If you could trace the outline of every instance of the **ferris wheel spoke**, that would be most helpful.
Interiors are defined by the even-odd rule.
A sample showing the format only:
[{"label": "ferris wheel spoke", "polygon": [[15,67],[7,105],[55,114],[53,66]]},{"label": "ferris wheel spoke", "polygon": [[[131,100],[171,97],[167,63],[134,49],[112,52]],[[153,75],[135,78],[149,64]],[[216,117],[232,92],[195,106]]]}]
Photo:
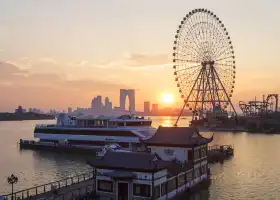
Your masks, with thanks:
[{"label": "ferris wheel spoke", "polygon": [[194,60],[189,60],[179,59],[175,59],[173,60],[181,61],[183,63],[201,63],[201,62]]},{"label": "ferris wheel spoke", "polygon": [[227,59],[232,58],[233,58],[233,56],[229,56],[227,57],[221,58],[217,60],[214,60],[215,62]]},{"label": "ferris wheel spoke", "polygon": [[201,67],[201,65],[197,65],[193,66],[186,66],[181,69],[175,71],[175,72],[179,72],[192,69],[194,68]]},{"label": "ferris wheel spoke", "polygon": [[180,52],[179,54],[178,52],[174,54],[181,57],[186,57],[190,56],[192,59],[192,55],[191,54],[183,53]]},{"label": "ferris wheel spoke", "polygon": [[201,47],[205,53],[207,50],[203,42],[202,43],[203,39],[203,27],[201,21],[201,14],[199,13],[200,14],[196,15],[195,19],[194,19],[196,23],[196,26],[201,27],[198,29],[192,29],[195,30],[195,35],[198,37],[196,37],[199,42],[199,46],[201,46]]},{"label": "ferris wheel spoke", "polygon": [[233,56],[233,52],[232,47],[227,47],[223,49],[224,50],[219,51],[215,54],[214,59],[218,59],[223,56],[229,55]]},{"label": "ferris wheel spoke", "polygon": [[216,55],[225,48],[227,48],[228,44],[229,44],[227,38],[229,37],[226,35],[224,35],[225,31],[223,30],[219,30],[216,26],[215,29],[217,31],[215,39],[216,39],[215,42],[215,46],[214,50],[213,57],[216,58]]},{"label": "ferris wheel spoke", "polygon": [[[196,77],[197,73],[199,73],[201,69],[195,69],[197,70],[193,70],[193,71],[188,73],[188,78],[185,78],[187,77],[180,79],[186,83],[194,81],[191,79],[194,77]],[[180,78],[182,76],[185,76],[187,71],[182,74],[181,74]]]},{"label": "ferris wheel spoke", "polygon": [[215,63],[215,65],[224,66],[230,67],[234,67],[234,65],[232,64],[225,64],[219,63]]},{"label": "ferris wheel spoke", "polygon": [[196,27],[194,27],[198,24],[194,23],[193,24],[194,20],[193,18],[189,19],[191,20],[191,25],[189,29],[188,30],[189,34],[186,35],[190,35],[192,40],[195,42],[197,48],[200,49],[202,48],[197,37],[194,37],[195,33],[192,31],[196,30]]},{"label": "ferris wheel spoke", "polygon": [[[176,77],[181,79],[179,80],[182,81],[185,83],[192,82],[192,78],[201,70],[199,69],[195,69],[197,70],[194,70],[190,72],[191,71],[186,71],[181,74]],[[186,75],[188,75],[188,79],[186,79]]]},{"label": "ferris wheel spoke", "polygon": [[218,32],[217,26],[213,20],[212,21],[210,24],[211,24],[211,41],[214,41],[211,43],[214,43],[213,48],[213,54],[214,54],[216,50],[218,45],[220,45],[219,41],[221,36],[221,34],[219,30]]},{"label": "ferris wheel spoke", "polygon": [[195,57],[197,57],[197,59],[200,59],[200,53],[194,45],[196,45],[193,41],[193,40],[194,39],[188,40],[192,42],[188,42],[184,36],[183,40],[184,44],[179,47],[181,47],[180,50],[187,52],[192,52],[194,54],[195,52]]}]

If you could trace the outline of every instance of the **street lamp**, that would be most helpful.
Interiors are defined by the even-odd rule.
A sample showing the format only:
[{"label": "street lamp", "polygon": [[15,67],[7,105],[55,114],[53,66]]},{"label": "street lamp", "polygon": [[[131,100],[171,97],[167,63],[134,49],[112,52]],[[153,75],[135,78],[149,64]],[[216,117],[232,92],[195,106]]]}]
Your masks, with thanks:
[{"label": "street lamp", "polygon": [[7,178],[7,182],[12,185],[12,200],[13,200],[13,185],[17,183],[18,181],[18,177],[13,174],[10,174],[12,175]]}]

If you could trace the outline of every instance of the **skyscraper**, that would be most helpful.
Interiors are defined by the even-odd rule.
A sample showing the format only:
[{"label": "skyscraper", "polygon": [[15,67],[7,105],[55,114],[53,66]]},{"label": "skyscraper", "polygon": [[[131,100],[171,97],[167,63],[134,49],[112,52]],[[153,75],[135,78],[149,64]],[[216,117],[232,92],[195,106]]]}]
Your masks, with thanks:
[{"label": "skyscraper", "polygon": [[105,111],[109,112],[112,111],[112,102],[110,102],[108,97],[106,97],[105,100],[105,106],[104,104]]},{"label": "skyscraper", "polygon": [[150,103],[151,102],[148,101],[144,102],[144,112],[145,114],[149,114],[150,112]]},{"label": "skyscraper", "polygon": [[100,96],[95,97],[92,101],[91,105],[91,109],[95,114],[99,114],[102,110],[103,106],[102,101],[102,97]]},{"label": "skyscraper", "polygon": [[158,112],[158,104],[152,104],[152,112],[153,114],[157,114]]},{"label": "skyscraper", "polygon": [[129,103],[129,110],[133,112],[135,112],[135,90],[133,89],[120,89],[120,108],[121,110],[125,110],[126,98],[127,97],[128,97]]}]

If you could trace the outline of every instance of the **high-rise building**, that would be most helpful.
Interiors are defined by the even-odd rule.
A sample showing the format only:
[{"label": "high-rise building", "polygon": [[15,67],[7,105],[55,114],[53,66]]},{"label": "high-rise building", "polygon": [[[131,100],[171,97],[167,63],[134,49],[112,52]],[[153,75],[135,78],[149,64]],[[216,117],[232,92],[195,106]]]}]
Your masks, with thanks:
[{"label": "high-rise building", "polygon": [[129,110],[133,112],[135,112],[135,90],[133,89],[120,89],[120,108],[121,110],[125,110],[126,98],[127,97],[128,97],[129,103]]},{"label": "high-rise building", "polygon": [[70,107],[68,107],[68,112],[69,114],[72,113],[72,108]]},{"label": "high-rise building", "polygon": [[144,113],[146,114],[150,113],[150,103],[151,102],[147,101],[145,102],[144,103]]},{"label": "high-rise building", "polygon": [[106,97],[105,100],[105,106],[107,106],[110,102],[108,97]]},{"label": "high-rise building", "polygon": [[150,111],[154,114],[157,114],[159,110],[158,108],[158,104],[152,104],[152,111]]},{"label": "high-rise building", "polygon": [[108,111],[112,111],[112,102],[110,102],[108,97],[106,97],[105,100],[105,106],[104,104],[105,111],[110,112]]},{"label": "high-rise building", "polygon": [[95,97],[92,101],[91,106],[91,107],[94,111],[95,110],[99,112],[102,108],[103,106],[102,101],[102,97],[100,96]]}]

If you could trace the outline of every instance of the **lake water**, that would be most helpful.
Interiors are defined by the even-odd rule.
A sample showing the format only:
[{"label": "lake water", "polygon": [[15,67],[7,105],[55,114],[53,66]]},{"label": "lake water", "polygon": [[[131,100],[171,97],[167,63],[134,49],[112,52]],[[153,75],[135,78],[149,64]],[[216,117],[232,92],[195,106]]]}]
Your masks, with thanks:
[{"label": "lake water", "polygon": [[[267,135],[259,134],[239,133],[219,132],[214,134],[214,140],[211,144],[230,144],[234,145],[235,151],[234,157],[230,160],[226,161],[222,164],[216,164],[211,167],[212,175],[210,187],[192,195],[191,200],[239,200],[258,199],[262,200],[267,199],[280,199],[280,135]],[[10,186],[6,183],[7,176],[13,173],[19,177],[19,181],[16,185],[14,189],[19,190],[57,180],[71,175],[78,174],[88,171],[90,168],[85,162],[86,157],[82,155],[75,155],[30,150],[20,151],[17,143],[21,138],[26,139],[32,139],[35,124],[42,123],[54,123],[54,121],[20,121],[16,122],[0,122],[0,194],[10,193]],[[175,117],[152,117],[154,126],[156,127],[161,124],[165,126],[172,125],[176,119]],[[187,125],[189,119],[181,119],[180,124]],[[206,137],[210,137],[212,133],[203,133]]]}]

